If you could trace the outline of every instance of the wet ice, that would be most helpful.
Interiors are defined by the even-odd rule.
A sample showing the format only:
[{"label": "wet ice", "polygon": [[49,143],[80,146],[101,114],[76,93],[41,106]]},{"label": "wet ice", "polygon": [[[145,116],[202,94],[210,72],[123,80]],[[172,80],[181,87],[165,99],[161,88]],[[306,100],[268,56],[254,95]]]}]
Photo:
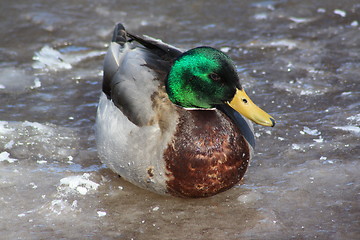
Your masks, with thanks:
[{"label": "wet ice", "polygon": [[[59,1],[51,3],[37,1],[30,3],[18,0],[4,5],[0,54],[0,210],[0,234],[12,239],[219,239],[358,239],[360,234],[359,163],[360,150],[359,127],[359,42],[360,38],[358,22],[359,8],[356,0],[339,3],[332,1],[268,1],[249,4],[245,1],[221,4],[211,1],[193,4],[178,2],[170,4],[161,0],[156,4],[125,2],[120,5],[104,0],[82,5]],[[194,200],[161,197],[134,187],[103,166],[97,157],[92,127],[101,86],[103,54],[110,39],[113,26],[118,21],[124,22],[127,28],[138,34],[146,33],[182,48],[209,45],[226,51],[236,64],[243,83],[255,102],[277,118],[277,126],[271,130],[255,126],[257,143],[254,158],[243,181],[233,189],[211,198]]]}]

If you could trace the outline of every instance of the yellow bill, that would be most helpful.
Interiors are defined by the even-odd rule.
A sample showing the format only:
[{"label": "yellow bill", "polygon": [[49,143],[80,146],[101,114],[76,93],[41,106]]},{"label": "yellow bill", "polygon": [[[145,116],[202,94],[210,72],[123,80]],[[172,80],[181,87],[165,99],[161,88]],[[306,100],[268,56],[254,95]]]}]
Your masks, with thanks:
[{"label": "yellow bill", "polygon": [[237,89],[234,97],[231,102],[228,102],[227,104],[245,117],[249,119],[258,124],[265,126],[271,126],[271,127],[275,126],[275,122],[274,118],[260,108],[255,104],[252,101],[248,96],[243,89],[241,90]]}]

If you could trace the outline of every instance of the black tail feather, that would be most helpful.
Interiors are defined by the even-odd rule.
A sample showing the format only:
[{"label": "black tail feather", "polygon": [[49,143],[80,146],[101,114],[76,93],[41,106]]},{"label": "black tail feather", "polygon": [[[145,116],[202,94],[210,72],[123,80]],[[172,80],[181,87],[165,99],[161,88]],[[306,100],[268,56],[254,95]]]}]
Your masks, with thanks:
[{"label": "black tail feather", "polygon": [[127,34],[123,25],[124,24],[119,23],[115,26],[112,39],[112,42],[115,42],[122,45],[126,42],[127,42]]}]

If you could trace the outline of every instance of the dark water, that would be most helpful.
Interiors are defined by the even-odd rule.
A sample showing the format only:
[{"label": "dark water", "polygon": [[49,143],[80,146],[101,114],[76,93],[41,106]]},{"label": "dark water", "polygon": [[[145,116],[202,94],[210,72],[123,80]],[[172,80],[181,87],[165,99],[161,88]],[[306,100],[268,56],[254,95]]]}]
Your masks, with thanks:
[{"label": "dark water", "polygon": [[[345,1],[322,0],[318,1],[183,1],[84,1],[27,1],[1,1],[0,30],[0,237],[6,239],[360,239],[360,46],[360,4],[357,0]],[[115,22],[123,22],[129,31],[156,37],[182,48],[209,45],[226,51],[236,63],[245,88],[255,102],[278,120],[276,128],[255,127],[257,140],[256,154],[242,183],[226,192],[210,198],[193,200],[159,196],[142,190],[122,180],[100,163],[96,153],[93,130],[96,108],[101,86],[102,61]]]}]

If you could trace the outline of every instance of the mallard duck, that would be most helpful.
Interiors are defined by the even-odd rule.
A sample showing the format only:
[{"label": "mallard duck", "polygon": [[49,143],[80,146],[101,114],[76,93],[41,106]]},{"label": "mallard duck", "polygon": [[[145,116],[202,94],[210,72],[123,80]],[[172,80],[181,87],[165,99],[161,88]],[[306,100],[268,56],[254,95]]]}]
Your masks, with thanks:
[{"label": "mallard duck", "polygon": [[112,40],[105,58],[102,91],[97,111],[96,130],[97,147],[100,159],[111,169],[126,180],[140,187],[160,194],[184,197],[208,197],[229,189],[241,180],[252,157],[255,144],[252,125],[248,119],[265,126],[275,126],[275,119],[255,105],[247,95],[242,87],[233,62],[225,53],[210,47],[204,46],[184,51],[163,42],[147,36],[137,36],[126,32],[122,24],[118,24],[115,28]]}]

